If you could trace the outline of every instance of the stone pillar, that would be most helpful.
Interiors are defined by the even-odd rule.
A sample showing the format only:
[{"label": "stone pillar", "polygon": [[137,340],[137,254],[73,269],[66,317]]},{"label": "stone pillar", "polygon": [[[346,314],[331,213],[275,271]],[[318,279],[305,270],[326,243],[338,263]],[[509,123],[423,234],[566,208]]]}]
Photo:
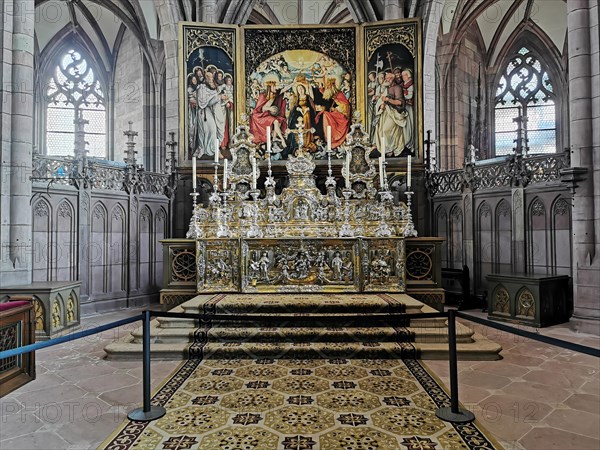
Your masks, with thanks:
[{"label": "stone pillar", "polygon": [[0,234],[2,241],[2,254],[0,270],[0,284],[29,284],[32,278],[32,234],[30,201],[31,195],[32,146],[33,130],[33,78],[34,30],[35,14],[33,2],[4,0],[2,4],[3,22],[3,35],[1,67],[4,78],[2,82],[2,101],[0,105],[2,113],[2,137],[1,158],[3,167],[0,193],[2,223]]},{"label": "stone pillar", "polygon": [[217,0],[203,0],[201,3],[201,21],[208,23],[218,23],[217,4]]},{"label": "stone pillar", "polygon": [[440,137],[444,135],[438,129],[436,123],[437,114],[436,107],[436,60],[438,33],[444,7],[444,0],[422,0],[419,4],[419,10],[423,19],[423,117],[423,130],[434,130],[433,138],[440,142]]},{"label": "stone pillar", "polygon": [[404,10],[403,12],[404,4],[404,0],[385,0],[384,5],[384,20],[400,19],[404,17]]},{"label": "stone pillar", "polygon": [[574,312],[571,322],[574,329],[600,334],[600,300],[598,296],[600,289],[600,157],[600,113],[598,103],[600,99],[598,83],[599,63],[598,0],[567,0],[568,16],[569,97],[570,117],[570,141],[572,152],[571,168],[587,168],[585,179],[579,182],[575,192],[573,206],[573,262]]}]

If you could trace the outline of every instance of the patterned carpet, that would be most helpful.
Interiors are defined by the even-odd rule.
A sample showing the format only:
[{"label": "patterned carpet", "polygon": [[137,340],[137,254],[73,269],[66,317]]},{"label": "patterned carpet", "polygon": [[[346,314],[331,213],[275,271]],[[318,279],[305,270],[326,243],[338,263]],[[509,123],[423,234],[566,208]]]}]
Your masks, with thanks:
[{"label": "patterned carpet", "polygon": [[452,425],[438,419],[434,413],[439,406],[449,406],[449,398],[440,385],[418,360],[368,359],[340,359],[192,359],[184,362],[154,395],[152,403],[166,407],[168,413],[159,420],[148,423],[127,421],[99,448],[115,450],[146,449],[177,450],[193,449],[208,450],[323,450],[396,449],[419,450],[466,449],[501,449],[499,445],[475,424]]}]

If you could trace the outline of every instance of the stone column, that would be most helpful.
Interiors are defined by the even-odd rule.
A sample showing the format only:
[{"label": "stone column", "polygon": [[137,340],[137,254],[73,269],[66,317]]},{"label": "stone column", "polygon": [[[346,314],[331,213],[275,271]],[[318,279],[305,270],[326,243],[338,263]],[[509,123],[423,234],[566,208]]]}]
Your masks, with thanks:
[{"label": "stone column", "polygon": [[419,4],[419,10],[423,19],[423,83],[423,130],[434,130],[433,138],[440,142],[440,137],[444,135],[438,129],[436,125],[437,112],[436,109],[436,58],[438,33],[444,7],[444,0],[422,0]]},{"label": "stone column", "polygon": [[203,0],[201,3],[201,20],[206,23],[218,23],[217,6],[217,0]]},{"label": "stone column", "polygon": [[384,20],[400,19],[404,17],[404,10],[403,12],[404,4],[404,0],[385,0],[384,5]]},{"label": "stone column", "polygon": [[571,322],[574,329],[600,334],[600,301],[598,295],[600,288],[600,221],[600,153],[599,80],[599,63],[598,0],[567,0],[568,16],[569,97],[570,117],[570,141],[572,152],[571,168],[586,168],[587,172],[575,190],[573,206],[573,262],[574,312]]},{"label": "stone column", "polygon": [[2,230],[0,234],[2,239],[2,254],[0,274],[0,284],[29,284],[32,278],[32,233],[30,200],[31,194],[32,147],[33,129],[33,78],[34,30],[35,14],[33,2],[4,0],[2,4],[3,22],[3,53],[1,67],[5,77],[2,84],[2,145],[1,152],[3,169],[1,194]]}]

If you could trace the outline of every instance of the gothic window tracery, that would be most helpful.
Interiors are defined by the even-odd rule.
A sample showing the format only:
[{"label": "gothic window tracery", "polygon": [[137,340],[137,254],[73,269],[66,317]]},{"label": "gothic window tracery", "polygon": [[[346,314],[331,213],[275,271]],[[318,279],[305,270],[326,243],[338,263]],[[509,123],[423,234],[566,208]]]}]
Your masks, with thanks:
[{"label": "gothic window tracery", "polygon": [[497,87],[495,101],[495,152],[496,156],[511,154],[516,145],[517,133],[517,124],[514,119],[520,116],[528,118],[524,124],[525,136],[529,154],[542,153],[556,153],[556,97],[553,85],[547,68],[542,60],[532,51],[524,45],[509,60],[500,77]]},{"label": "gothic window tracery", "polygon": [[87,146],[89,156],[106,157],[106,106],[105,91],[90,62],[82,53],[71,47],[67,47],[66,51],[62,52],[44,87],[44,92],[46,104],[45,130],[45,146],[47,155],[60,156],[74,155],[74,120],[81,111],[83,119],[89,122],[85,127]]}]

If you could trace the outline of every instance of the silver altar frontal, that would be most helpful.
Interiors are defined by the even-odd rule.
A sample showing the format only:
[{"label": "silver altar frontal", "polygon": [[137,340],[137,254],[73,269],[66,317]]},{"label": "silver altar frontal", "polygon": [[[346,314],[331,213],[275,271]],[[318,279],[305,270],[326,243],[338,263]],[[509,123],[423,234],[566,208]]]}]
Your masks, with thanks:
[{"label": "silver altar frontal", "polygon": [[[315,163],[310,153],[304,151],[300,133],[298,150],[286,160],[287,184],[278,195],[275,190],[276,183],[272,174],[270,144],[263,158],[259,156],[259,149],[253,142],[246,125],[240,125],[234,137],[231,160],[219,183],[219,163],[215,162],[215,178],[208,206],[196,204],[197,193],[193,192],[194,208],[187,237],[196,240],[197,292],[363,292],[384,291],[405,292],[405,237],[416,236],[409,208],[403,203],[395,204],[384,174],[379,178],[385,181],[377,190],[373,184],[378,172],[369,156],[373,149],[361,124],[354,122],[344,144],[336,150],[336,155],[344,157],[342,172],[344,187],[339,187],[332,173],[331,151],[328,151],[328,175],[325,182],[326,192],[322,193],[315,184]],[[261,167],[267,169],[263,191],[256,189]],[[380,165],[380,170],[385,170],[385,164]]]}]

